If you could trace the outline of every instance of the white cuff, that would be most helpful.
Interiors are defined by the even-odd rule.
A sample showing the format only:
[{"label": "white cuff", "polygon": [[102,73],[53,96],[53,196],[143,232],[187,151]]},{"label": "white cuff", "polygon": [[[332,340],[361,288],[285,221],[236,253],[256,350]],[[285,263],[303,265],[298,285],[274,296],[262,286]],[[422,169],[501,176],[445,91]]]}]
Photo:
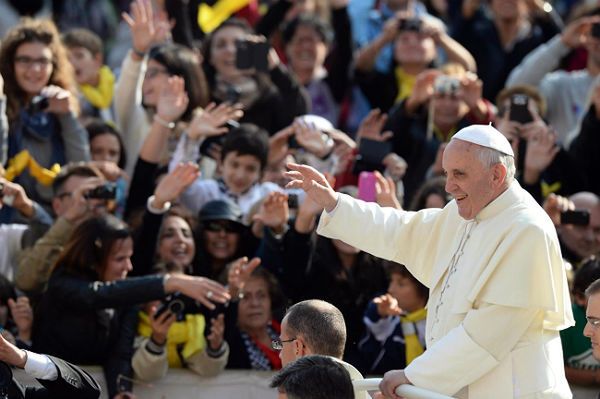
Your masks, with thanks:
[{"label": "white cuff", "polygon": [[50,359],[48,356],[29,351],[26,351],[27,355],[27,360],[24,369],[27,374],[37,379],[46,380],[50,380],[52,381],[58,379],[58,370],[56,366]]},{"label": "white cuff", "polygon": [[147,210],[152,213],[157,215],[161,215],[169,211],[171,207],[171,203],[167,201],[163,206],[162,208],[156,208],[152,206],[153,202],[155,198],[154,194],[147,199]]}]

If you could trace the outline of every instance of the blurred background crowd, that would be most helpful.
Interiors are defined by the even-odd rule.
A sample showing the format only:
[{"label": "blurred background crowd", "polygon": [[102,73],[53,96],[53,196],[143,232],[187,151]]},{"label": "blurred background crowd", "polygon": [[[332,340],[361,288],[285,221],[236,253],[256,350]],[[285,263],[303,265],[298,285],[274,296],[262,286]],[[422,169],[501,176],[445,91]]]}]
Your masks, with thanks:
[{"label": "blurred background crowd", "polygon": [[508,138],[516,153],[517,180],[542,205],[556,225],[571,282],[576,326],[562,333],[566,373],[571,384],[600,386],[600,366],[582,332],[585,322],[585,288],[600,275],[600,170],[594,160],[600,153],[600,2],[589,0],[137,0],[1,0],[0,11],[0,321],[5,335],[22,347],[54,355],[79,364],[103,365],[111,399],[132,396],[131,380],[157,381],[175,367],[211,377],[226,369],[280,370],[280,323],[287,307],[304,299],[323,299],[341,309],[348,333],[343,359],[368,376],[403,367],[423,351],[428,290],[401,265],[376,258],[340,241],[315,235],[321,209],[301,192],[285,188],[287,162],[307,163],[322,171],[337,190],[384,206],[413,211],[447,204],[442,163],[443,148],[457,130],[471,124],[492,124]]}]

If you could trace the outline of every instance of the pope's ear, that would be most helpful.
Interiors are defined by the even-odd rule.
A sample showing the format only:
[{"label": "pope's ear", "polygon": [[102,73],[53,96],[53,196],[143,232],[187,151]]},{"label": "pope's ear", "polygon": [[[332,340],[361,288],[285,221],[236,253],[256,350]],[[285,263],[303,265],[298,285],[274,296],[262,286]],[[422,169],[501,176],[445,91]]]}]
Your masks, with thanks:
[{"label": "pope's ear", "polygon": [[505,183],[508,171],[506,166],[502,163],[498,163],[492,166],[492,184],[496,187],[498,187]]}]

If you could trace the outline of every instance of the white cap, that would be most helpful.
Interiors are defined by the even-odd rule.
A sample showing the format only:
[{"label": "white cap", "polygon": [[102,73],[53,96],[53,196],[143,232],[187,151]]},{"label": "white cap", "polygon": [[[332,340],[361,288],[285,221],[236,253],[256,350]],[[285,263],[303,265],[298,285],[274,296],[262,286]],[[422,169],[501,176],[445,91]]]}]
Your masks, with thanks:
[{"label": "white cap", "polygon": [[479,145],[484,147],[491,148],[503,153],[514,157],[514,153],[510,143],[505,136],[491,125],[472,125],[462,129],[454,135],[453,134],[452,139],[458,139]]}]

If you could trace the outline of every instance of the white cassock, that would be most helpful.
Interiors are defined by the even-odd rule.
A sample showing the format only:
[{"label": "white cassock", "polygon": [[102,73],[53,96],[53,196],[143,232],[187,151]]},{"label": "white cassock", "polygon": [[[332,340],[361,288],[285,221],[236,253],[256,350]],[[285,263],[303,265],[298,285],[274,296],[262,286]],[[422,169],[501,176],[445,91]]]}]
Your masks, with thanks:
[{"label": "white cassock", "polygon": [[336,208],[331,213],[323,212],[318,229],[319,234],[344,241],[376,256],[404,264],[418,280],[430,288],[427,321],[427,350],[405,369],[406,376],[414,385],[445,394],[462,398],[568,398],[572,396],[565,377],[559,331],[574,324],[567,281],[555,228],[546,213],[515,180],[507,190],[486,207],[472,221],[459,217],[456,201],[452,201],[443,209],[429,209],[417,212],[406,212],[363,202],[341,194]]}]

